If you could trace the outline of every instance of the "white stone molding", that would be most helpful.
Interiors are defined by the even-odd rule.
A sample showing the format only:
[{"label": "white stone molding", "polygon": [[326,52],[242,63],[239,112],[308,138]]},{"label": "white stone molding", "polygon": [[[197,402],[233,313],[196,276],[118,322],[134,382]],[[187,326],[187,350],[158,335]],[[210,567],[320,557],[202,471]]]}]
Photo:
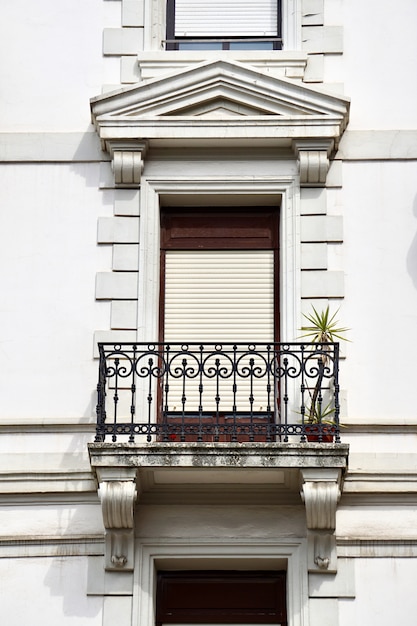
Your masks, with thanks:
[{"label": "white stone molding", "polygon": [[334,142],[325,140],[319,141],[299,141],[293,141],[293,148],[298,161],[300,176],[300,185],[303,187],[320,187],[325,186],[328,171],[330,166],[330,162],[329,158],[334,146]]},{"label": "white stone molding", "polygon": [[211,196],[215,202],[217,197],[222,197],[222,202],[227,203],[226,198],[244,194],[252,196],[254,203],[262,204],[264,198],[270,196],[280,196],[282,212],[280,231],[281,243],[281,269],[282,273],[281,300],[282,304],[281,331],[282,335],[288,337],[297,337],[300,314],[300,257],[299,192],[295,176],[255,177],[250,180],[243,176],[230,178],[216,176],[211,179],[181,177],[149,178],[144,175],[141,187],[141,206],[139,264],[141,270],[138,277],[138,341],[156,340],[158,336],[157,317],[159,302],[159,207],[164,196],[178,196],[184,198],[192,196],[194,203],[198,204],[200,198]]},{"label": "white stone molding", "polygon": [[134,507],[137,495],[136,484],[136,471],[125,468],[119,472],[115,471],[113,477],[107,476],[105,470],[98,471],[99,487],[99,493],[102,509],[103,522],[106,530],[105,537],[105,570],[114,570],[131,571],[134,567]]},{"label": "white stone molding", "polygon": [[[194,66],[211,59],[219,59],[219,51],[187,51],[183,50],[169,51],[161,51],[141,53],[135,61],[132,57],[124,57],[131,62],[125,61],[122,83],[134,83],[140,80],[145,80],[180,71],[190,66]],[[281,51],[246,51],[230,50],[221,52],[221,58],[226,60],[237,61],[243,64],[266,72],[271,76],[289,78],[297,80],[303,80],[308,58],[306,53],[298,51],[287,52]]]},{"label": "white stone molding", "polygon": [[341,493],[341,470],[336,468],[332,469],[306,469],[301,470],[302,482],[301,496],[305,504],[308,535],[308,567],[310,572],[335,573],[337,568],[336,539],[335,535],[336,523],[336,512]]},{"label": "white stone molding", "polygon": [[233,539],[225,537],[220,541],[218,537],[190,538],[178,539],[167,537],[163,541],[158,537],[147,537],[137,546],[136,553],[138,566],[135,572],[133,600],[132,626],[153,626],[155,622],[156,570],[161,562],[168,563],[172,569],[183,569],[185,562],[190,569],[195,569],[197,563],[209,568],[212,561],[220,568],[240,569],[249,558],[254,568],[265,569],[265,563],[269,561],[271,569],[280,567],[279,563],[285,560],[287,564],[287,600],[288,622],[289,626],[305,626],[309,624],[308,613],[308,580],[305,564],[305,541],[300,538],[282,538],[274,540],[252,537],[245,540]]},{"label": "white stone molding", "polygon": [[[143,141],[169,147],[194,145],[204,140],[206,146],[218,147],[220,140],[222,147],[235,146],[237,141],[246,146],[267,145],[287,149],[293,139],[297,157],[300,150],[325,152],[328,157],[337,144],[348,122],[349,100],[344,97],[332,95],[307,86],[297,81],[277,77],[235,61],[216,59],[189,67],[168,75],[145,81],[112,93],[99,96],[91,100],[92,118],[103,144],[108,151],[145,150],[139,145]],[[326,160],[320,155],[308,168],[307,180],[322,185]],[[126,147],[137,143],[137,148]]]},{"label": "white stone molding", "polygon": [[147,148],[147,141],[105,141],[105,147],[111,157],[111,164],[114,176],[115,186],[119,188],[135,188],[139,187],[144,166],[144,158]]},{"label": "white stone molding", "polygon": [[[166,0],[145,0],[144,7],[144,50],[162,50],[164,47],[166,16]],[[301,5],[303,0],[283,0],[282,21],[283,46],[285,50],[299,50],[301,46]]]}]

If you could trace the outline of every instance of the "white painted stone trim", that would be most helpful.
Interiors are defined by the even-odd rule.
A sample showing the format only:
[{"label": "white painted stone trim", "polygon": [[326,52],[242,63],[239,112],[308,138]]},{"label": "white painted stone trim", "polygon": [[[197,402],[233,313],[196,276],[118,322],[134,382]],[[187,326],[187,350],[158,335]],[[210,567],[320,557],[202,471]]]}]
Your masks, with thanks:
[{"label": "white painted stone trim", "polygon": [[134,507],[137,494],[135,481],[136,477],[136,471],[126,469],[116,472],[116,478],[113,470],[106,471],[106,467],[96,471],[99,482],[99,496],[102,508],[103,522],[106,530],[105,541],[105,570],[128,571],[134,570]]},{"label": "white painted stone trim", "polygon": [[189,194],[197,197],[209,195],[220,196],[239,194],[252,194],[254,199],[269,195],[281,195],[281,224],[280,228],[281,244],[281,300],[282,304],[281,331],[283,337],[292,338],[297,336],[300,317],[300,278],[301,260],[300,237],[299,190],[296,177],[259,178],[248,181],[246,177],[229,179],[214,178],[210,180],[200,179],[174,178],[170,180],[158,179],[149,179],[144,175],[141,187],[141,208],[139,265],[138,304],[138,341],[155,341],[158,337],[159,277],[159,212],[160,200],[163,195]]},{"label": "white painted stone trim", "polygon": [[287,606],[289,626],[306,626],[308,619],[307,609],[308,601],[307,561],[305,538],[283,539],[275,541],[254,539],[247,541],[222,539],[221,544],[214,538],[197,541],[151,538],[137,542],[136,557],[137,564],[134,575],[133,613],[134,617],[133,626],[153,626],[155,622],[154,608],[156,591],[156,580],[155,573],[159,560],[169,561],[175,569],[176,561],[183,563],[186,558],[191,564],[199,560],[214,558],[235,563],[242,559],[252,559],[256,570],[256,560],[270,559],[272,563],[278,559],[287,559]]},{"label": "white painted stone trim", "polygon": [[[166,0],[145,0],[144,41],[144,50],[162,50],[164,47],[163,43],[166,35]],[[282,0],[283,4],[282,11],[282,26],[284,46],[284,50],[300,50],[301,46],[301,4],[302,0]]]},{"label": "white painted stone trim", "polygon": [[157,52],[146,52],[138,56],[133,66],[131,57],[125,59],[121,82],[131,83],[181,71],[187,67],[199,64],[217,58],[234,61],[256,68],[272,76],[289,78],[297,80],[303,80],[308,58],[307,54],[303,52],[267,51],[222,51],[220,56],[218,51],[161,51]]},{"label": "white painted stone trim", "polygon": [[[93,165],[101,162],[109,168],[110,154],[101,150],[100,142],[96,132],[92,128],[91,132],[38,132],[0,133],[0,163],[87,163]],[[413,129],[396,131],[392,130],[352,130],[346,129],[333,162],[330,169],[340,161],[377,161],[382,160],[392,162],[399,160],[417,160],[417,130]],[[112,179],[110,187],[115,187]],[[326,185],[329,186],[329,173]]]}]

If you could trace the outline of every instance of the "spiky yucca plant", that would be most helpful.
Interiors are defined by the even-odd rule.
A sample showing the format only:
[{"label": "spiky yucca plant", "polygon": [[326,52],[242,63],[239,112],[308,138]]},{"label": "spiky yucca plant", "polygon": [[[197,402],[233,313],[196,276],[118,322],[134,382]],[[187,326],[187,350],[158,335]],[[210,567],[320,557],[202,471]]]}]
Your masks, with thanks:
[{"label": "spiky yucca plant", "polygon": [[332,315],[330,315],[330,310],[328,305],[325,310],[318,312],[313,305],[313,314],[302,314],[310,324],[310,326],[302,326],[300,330],[306,331],[302,337],[312,337],[312,343],[330,343],[335,342],[337,339],[349,341],[342,335],[350,329],[338,326],[338,321],[335,319],[339,309]]},{"label": "spiky yucca plant", "polygon": [[[340,327],[336,317],[338,310],[331,315],[329,306],[319,313],[313,305],[313,314],[302,314],[310,324],[300,327],[304,332],[303,337],[312,337],[312,343],[321,344],[333,343],[339,340],[349,341],[344,335],[349,329],[345,327]],[[325,354],[327,346],[323,345],[322,350],[318,358],[320,359],[320,371],[313,391],[309,390],[311,402],[306,411],[309,423],[334,423],[327,417],[334,412],[329,403],[324,409],[321,405],[321,390],[324,373],[324,368],[328,359]]]}]

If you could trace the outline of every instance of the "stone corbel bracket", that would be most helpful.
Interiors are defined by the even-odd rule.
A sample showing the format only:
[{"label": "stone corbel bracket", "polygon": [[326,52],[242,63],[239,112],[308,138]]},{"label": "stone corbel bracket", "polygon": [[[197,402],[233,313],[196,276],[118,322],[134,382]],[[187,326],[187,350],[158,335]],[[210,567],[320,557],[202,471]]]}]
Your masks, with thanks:
[{"label": "stone corbel bracket", "polygon": [[336,536],[335,538],[337,504],[341,494],[341,469],[309,469],[301,470],[302,481],[301,496],[305,504],[308,533],[308,568],[310,572],[335,573],[337,569]]},{"label": "stone corbel bracket", "polygon": [[114,176],[115,184],[116,188],[135,188],[139,187],[144,167],[144,159],[148,145],[146,141],[132,140],[121,141],[115,140],[107,140],[105,146],[111,157],[111,164]]},{"label": "stone corbel bracket", "polygon": [[105,569],[112,571],[132,571],[134,567],[134,518],[135,502],[137,497],[136,472],[135,468],[123,468],[118,472],[108,471],[104,468],[97,472],[99,481],[99,493],[102,509],[103,522],[106,530],[105,537]]},{"label": "stone corbel bracket", "polygon": [[324,187],[326,183],[327,175],[330,165],[330,156],[334,148],[334,140],[297,140],[293,142],[293,149],[298,162],[300,177],[300,185],[303,187]]}]

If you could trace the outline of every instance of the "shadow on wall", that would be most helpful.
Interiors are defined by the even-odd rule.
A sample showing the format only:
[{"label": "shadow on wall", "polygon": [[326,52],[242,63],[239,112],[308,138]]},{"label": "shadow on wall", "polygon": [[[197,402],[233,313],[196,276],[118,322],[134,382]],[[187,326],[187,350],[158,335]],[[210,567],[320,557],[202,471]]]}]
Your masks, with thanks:
[{"label": "shadow on wall", "polygon": [[101,624],[103,598],[87,596],[87,575],[88,557],[85,556],[79,557],[57,557],[52,559],[44,581],[46,587],[49,587],[51,596],[61,596],[62,600],[62,614],[69,617],[74,616],[82,618],[92,618],[97,617],[97,621],[92,621],[91,626],[97,625]]},{"label": "shadow on wall", "polygon": [[[413,282],[414,286],[417,291],[417,232],[416,232],[407,255],[407,270]],[[417,196],[416,194],[413,204],[413,214],[417,220]]]}]

